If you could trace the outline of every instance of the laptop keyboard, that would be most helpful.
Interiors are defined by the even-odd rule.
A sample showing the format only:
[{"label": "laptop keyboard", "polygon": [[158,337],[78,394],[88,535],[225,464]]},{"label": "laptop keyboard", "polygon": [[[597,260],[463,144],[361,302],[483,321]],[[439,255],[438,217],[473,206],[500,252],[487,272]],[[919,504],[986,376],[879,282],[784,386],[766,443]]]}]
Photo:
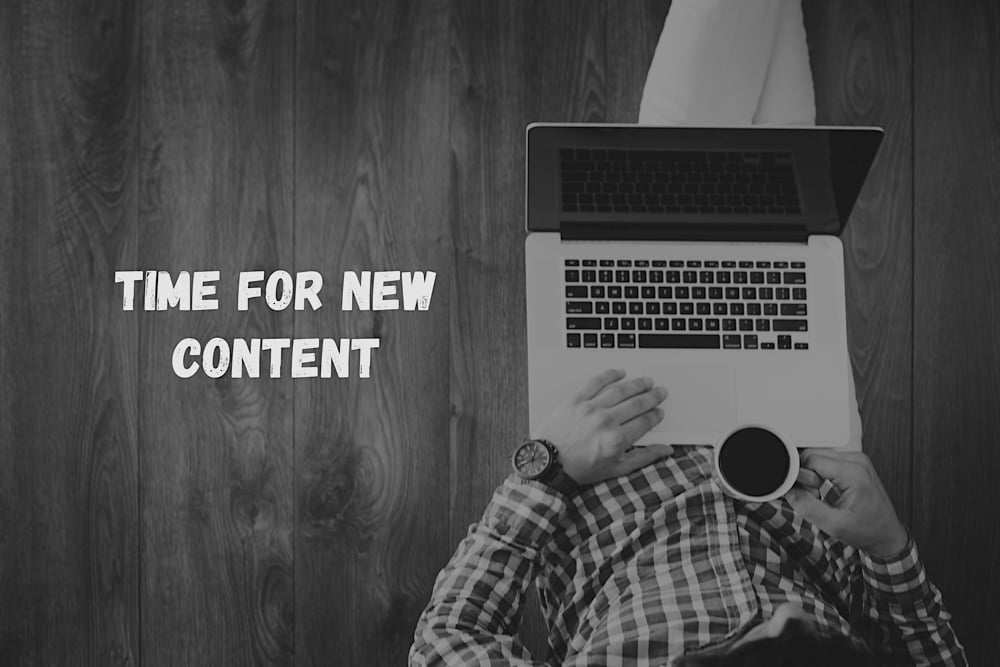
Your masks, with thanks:
[{"label": "laptop keyboard", "polygon": [[658,348],[665,349],[808,350],[806,266],[804,261],[564,259],[566,345],[570,348]]},{"label": "laptop keyboard", "polygon": [[621,150],[562,148],[560,154],[562,211],[567,212],[610,212],[790,215],[801,213],[791,153],[779,151],[697,151]]}]

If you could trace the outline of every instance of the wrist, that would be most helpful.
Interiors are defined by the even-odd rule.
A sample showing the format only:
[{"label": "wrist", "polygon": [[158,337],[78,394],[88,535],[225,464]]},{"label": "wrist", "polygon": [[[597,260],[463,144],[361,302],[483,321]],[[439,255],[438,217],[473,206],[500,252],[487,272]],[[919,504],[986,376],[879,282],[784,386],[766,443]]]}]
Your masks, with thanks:
[{"label": "wrist", "polygon": [[910,536],[908,530],[899,522],[885,534],[885,538],[878,541],[865,550],[872,556],[881,559],[889,559],[902,553],[907,549],[910,543]]},{"label": "wrist", "polygon": [[547,440],[541,438],[528,440],[517,448],[512,457],[512,466],[517,476],[526,481],[533,481],[567,497],[573,497],[579,490],[579,485],[576,481],[563,467],[559,457],[559,451],[555,445]]}]

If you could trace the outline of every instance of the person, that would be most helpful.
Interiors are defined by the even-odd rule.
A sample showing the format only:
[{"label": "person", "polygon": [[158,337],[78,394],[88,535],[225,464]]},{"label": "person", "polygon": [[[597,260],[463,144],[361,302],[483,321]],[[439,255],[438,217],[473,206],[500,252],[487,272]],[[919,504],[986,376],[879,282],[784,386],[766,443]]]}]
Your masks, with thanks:
[{"label": "person", "polygon": [[[939,592],[928,579],[912,538],[898,517],[868,457],[856,451],[805,449],[796,487],[776,502],[750,503],[726,496],[713,480],[712,449],[703,447],[631,446],[664,417],[659,405],[670,398],[648,378],[627,378],[622,371],[608,370],[581,386],[530,435],[554,453],[560,473],[543,482],[510,475],[496,491],[480,522],[474,524],[436,580],[433,594],[416,627],[409,660],[414,665],[594,664],[723,665],[963,665],[967,662]],[[813,123],[815,112],[800,0],[674,0],[653,58],[640,107],[640,123]],[[516,636],[527,588],[535,580],[549,633],[547,657],[533,657]],[[863,432],[851,373],[852,438],[859,446]]]}]

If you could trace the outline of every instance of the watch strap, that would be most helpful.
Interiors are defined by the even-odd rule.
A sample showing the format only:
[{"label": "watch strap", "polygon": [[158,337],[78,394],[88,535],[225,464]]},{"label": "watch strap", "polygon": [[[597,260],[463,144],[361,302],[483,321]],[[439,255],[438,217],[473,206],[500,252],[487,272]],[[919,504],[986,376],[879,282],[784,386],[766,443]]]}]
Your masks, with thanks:
[{"label": "watch strap", "polygon": [[536,440],[541,443],[549,450],[552,460],[552,462],[548,469],[541,475],[536,480],[564,495],[568,497],[574,496],[579,490],[579,486],[564,470],[559,459],[559,454],[558,450],[551,442],[541,439]]}]

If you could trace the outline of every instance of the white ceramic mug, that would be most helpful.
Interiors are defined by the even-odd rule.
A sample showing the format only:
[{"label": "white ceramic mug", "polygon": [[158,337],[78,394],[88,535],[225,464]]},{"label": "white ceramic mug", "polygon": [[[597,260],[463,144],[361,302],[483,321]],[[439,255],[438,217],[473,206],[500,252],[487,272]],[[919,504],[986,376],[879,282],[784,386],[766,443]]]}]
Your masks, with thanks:
[{"label": "white ceramic mug", "polygon": [[767,502],[782,497],[791,489],[797,479],[800,463],[798,450],[774,428],[760,424],[743,424],[724,434],[714,448],[714,475],[716,482],[723,491],[734,498],[755,502]]}]

